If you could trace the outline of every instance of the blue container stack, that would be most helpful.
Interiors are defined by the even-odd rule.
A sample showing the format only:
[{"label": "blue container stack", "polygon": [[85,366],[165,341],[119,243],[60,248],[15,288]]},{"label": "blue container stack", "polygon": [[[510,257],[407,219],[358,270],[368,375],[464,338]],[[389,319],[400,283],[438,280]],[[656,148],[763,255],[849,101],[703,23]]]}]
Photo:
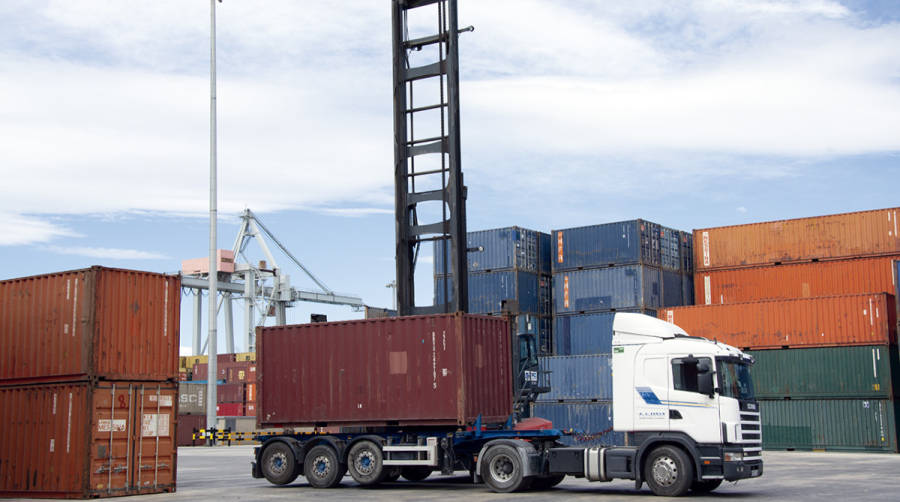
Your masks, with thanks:
[{"label": "blue container stack", "polygon": [[612,431],[612,376],[611,363],[613,320],[617,312],[637,312],[655,317],[657,308],[693,303],[693,267],[692,234],[639,219],[635,220],[552,231],[553,356],[540,358],[541,369],[550,372],[551,392],[539,395],[531,414],[551,420],[558,429],[573,431],[573,435],[564,436],[563,443],[581,446],[621,444],[622,438]]},{"label": "blue container stack", "polygon": [[[521,314],[516,319],[518,332],[535,334],[543,353],[551,352],[551,249],[550,236],[545,233],[515,226],[467,233],[468,263],[468,312],[501,316],[502,301],[509,299],[517,300]],[[435,245],[435,303],[444,303],[449,290],[446,286],[449,266],[449,250],[444,241],[437,241]]]}]

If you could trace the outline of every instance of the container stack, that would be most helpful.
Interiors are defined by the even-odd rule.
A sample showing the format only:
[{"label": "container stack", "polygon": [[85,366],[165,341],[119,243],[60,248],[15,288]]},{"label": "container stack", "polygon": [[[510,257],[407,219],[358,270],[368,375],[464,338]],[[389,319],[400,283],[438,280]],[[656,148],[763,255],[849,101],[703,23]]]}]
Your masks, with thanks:
[{"label": "container stack", "polygon": [[[243,423],[255,420],[257,404],[256,382],[257,370],[255,352],[217,354],[217,393],[216,416],[230,419],[246,417],[253,420],[238,420]],[[193,438],[194,433],[206,427],[206,401],[203,397],[206,393],[209,378],[208,365],[208,356],[182,356],[180,366],[191,370],[182,373],[188,375],[179,387],[179,401],[181,405],[179,416],[179,423],[184,432],[179,435],[179,446],[199,445],[204,443]],[[222,423],[234,424],[236,420],[227,420]],[[219,429],[224,429],[228,425],[222,425]],[[233,432],[236,427],[229,427]]]},{"label": "container stack", "polygon": [[554,250],[552,264],[554,353],[558,355],[611,353],[612,321],[616,312],[639,312],[654,315],[660,307],[693,304],[692,262],[692,235],[639,219],[634,220],[552,231]]},{"label": "container stack", "polygon": [[176,483],[176,430],[180,295],[180,279],[176,276],[100,267],[0,281],[0,409],[0,497],[44,497],[89,498],[175,491]]},{"label": "container stack", "polygon": [[573,431],[574,435],[563,437],[562,441],[572,445],[587,446],[622,443],[624,437],[612,431],[612,378],[611,363],[613,320],[617,312],[641,312],[653,316],[661,306],[690,304],[692,293],[692,235],[686,233],[643,220],[629,221],[552,231],[553,333],[554,356],[540,358],[541,370],[550,372],[551,392],[539,395],[531,414],[550,420],[560,429]]},{"label": "container stack", "polygon": [[897,260],[900,256],[899,209],[888,209],[734,226],[695,230],[696,297],[698,306],[660,310],[659,317],[678,325],[693,335],[713,338],[750,352],[757,360],[752,371],[762,414],[764,447],[770,449],[808,449],[897,451],[897,406],[900,372],[897,350]]},{"label": "container stack", "polygon": [[[551,352],[551,322],[550,235],[514,226],[503,228],[471,232],[467,234],[469,313],[496,315],[502,315],[502,304],[504,300],[513,299],[517,301],[520,313],[515,320],[518,332],[535,334],[542,353]],[[435,243],[435,303],[443,303],[449,291],[446,273],[449,261],[449,250],[443,241]]]}]

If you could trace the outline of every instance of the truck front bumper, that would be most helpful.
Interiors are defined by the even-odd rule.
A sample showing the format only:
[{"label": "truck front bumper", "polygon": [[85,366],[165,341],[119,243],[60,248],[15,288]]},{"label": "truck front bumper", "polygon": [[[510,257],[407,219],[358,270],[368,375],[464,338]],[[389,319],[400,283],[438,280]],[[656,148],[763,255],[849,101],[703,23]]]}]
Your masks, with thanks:
[{"label": "truck front bumper", "polygon": [[724,479],[728,481],[734,481],[742,479],[753,478],[762,476],[763,472],[763,464],[762,460],[745,460],[743,461],[725,462],[723,466],[724,472]]}]

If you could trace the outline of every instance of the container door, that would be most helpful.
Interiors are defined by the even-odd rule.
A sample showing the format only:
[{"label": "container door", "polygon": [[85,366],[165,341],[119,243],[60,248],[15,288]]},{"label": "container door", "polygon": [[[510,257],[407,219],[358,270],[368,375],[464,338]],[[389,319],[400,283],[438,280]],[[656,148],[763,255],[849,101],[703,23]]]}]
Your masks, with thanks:
[{"label": "container door", "polygon": [[135,399],[135,421],[138,426],[135,429],[133,451],[133,485],[140,492],[150,492],[173,491],[175,487],[176,449],[176,391],[170,384],[141,384],[136,386]]},{"label": "container door", "polygon": [[131,460],[131,438],[134,428],[134,409],[133,388],[128,384],[117,384],[111,383],[96,387],[93,393],[93,405],[90,476],[90,493],[95,496],[124,495],[130,487],[130,477],[133,467]]}]

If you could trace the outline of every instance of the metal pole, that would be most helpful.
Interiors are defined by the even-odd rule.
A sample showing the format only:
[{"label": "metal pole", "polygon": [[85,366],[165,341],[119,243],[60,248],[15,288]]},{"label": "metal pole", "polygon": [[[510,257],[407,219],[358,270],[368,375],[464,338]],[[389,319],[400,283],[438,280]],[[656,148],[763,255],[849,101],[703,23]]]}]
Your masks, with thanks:
[{"label": "metal pole", "polygon": [[223,296],[223,303],[225,318],[226,342],[226,353],[235,353],[234,344],[235,341],[233,327],[233,298],[231,292],[226,292]]},{"label": "metal pole", "polygon": [[195,290],[194,305],[193,334],[193,348],[192,355],[200,355],[203,353],[202,348],[202,338],[201,334],[202,326],[202,292],[199,290]]},{"label": "metal pole", "polygon": [[[217,155],[216,132],[217,128],[216,117],[216,34],[215,14],[216,0],[210,0],[210,21],[211,25],[210,46],[210,183],[210,229],[209,252],[209,332],[208,340],[209,352],[207,390],[207,430],[215,428],[217,423],[217,414],[216,410],[217,400],[217,309],[218,305],[217,278],[218,274],[216,258],[217,238]],[[213,444],[214,440],[208,440],[209,445]]]}]

